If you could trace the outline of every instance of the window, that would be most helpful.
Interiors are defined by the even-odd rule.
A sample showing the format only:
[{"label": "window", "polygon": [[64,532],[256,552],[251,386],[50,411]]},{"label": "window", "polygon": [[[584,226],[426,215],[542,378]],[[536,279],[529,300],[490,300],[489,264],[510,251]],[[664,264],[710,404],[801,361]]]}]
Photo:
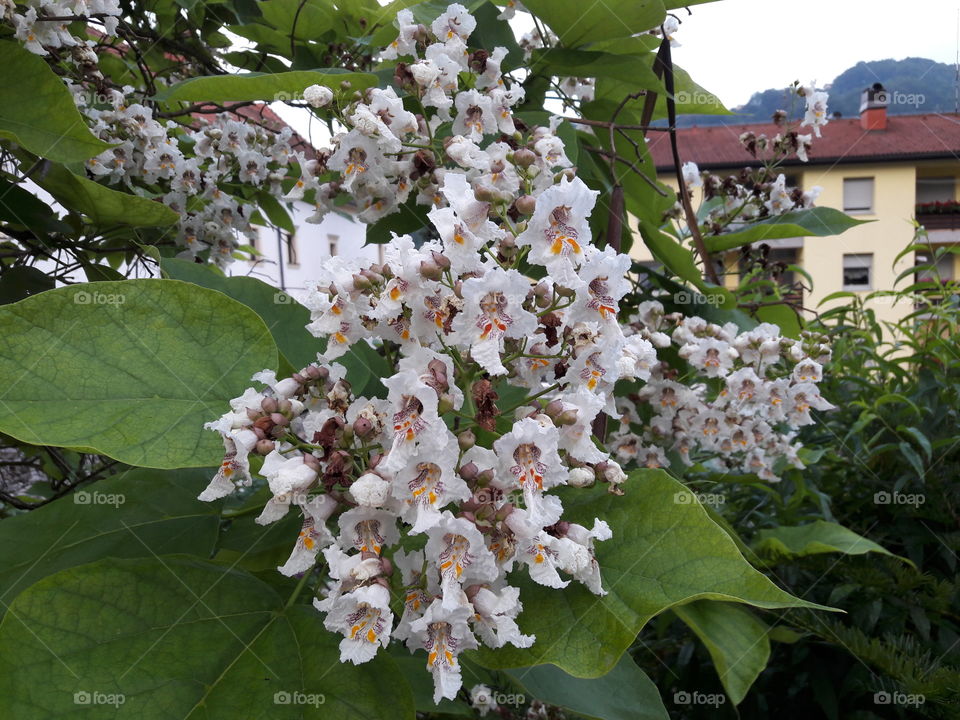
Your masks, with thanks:
[{"label": "window", "polygon": [[283,235],[284,240],[287,247],[287,258],[289,266],[299,266],[299,261],[296,234],[284,232]]},{"label": "window", "polygon": [[952,202],[955,198],[955,177],[919,177],[916,182],[916,200],[917,204],[933,203],[938,202]]},{"label": "window", "polygon": [[873,212],[874,190],[874,178],[845,178],[843,182],[843,195],[844,211],[850,213],[869,214]]},{"label": "window", "polygon": [[863,291],[872,289],[872,270],[873,254],[844,254],[843,259],[843,291]]},{"label": "window", "polygon": [[338,253],[338,246],[339,236],[328,234],[329,254],[330,257],[335,257]]}]

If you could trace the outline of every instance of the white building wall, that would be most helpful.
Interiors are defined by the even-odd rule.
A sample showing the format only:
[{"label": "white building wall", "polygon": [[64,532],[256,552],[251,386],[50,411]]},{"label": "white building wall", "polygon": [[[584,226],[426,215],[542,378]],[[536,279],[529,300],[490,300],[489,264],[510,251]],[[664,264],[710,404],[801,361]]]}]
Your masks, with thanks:
[{"label": "white building wall", "polygon": [[382,262],[382,245],[365,246],[366,225],[334,213],[328,213],[320,224],[305,222],[313,213],[313,207],[305,203],[296,203],[291,214],[296,231],[292,238],[293,253],[288,246],[288,234],[270,227],[259,227],[257,246],[260,255],[257,261],[237,261],[227,270],[230,275],[249,275],[289,292],[294,297],[301,298],[309,285],[318,280],[320,269],[329,258],[335,255],[367,262]]}]

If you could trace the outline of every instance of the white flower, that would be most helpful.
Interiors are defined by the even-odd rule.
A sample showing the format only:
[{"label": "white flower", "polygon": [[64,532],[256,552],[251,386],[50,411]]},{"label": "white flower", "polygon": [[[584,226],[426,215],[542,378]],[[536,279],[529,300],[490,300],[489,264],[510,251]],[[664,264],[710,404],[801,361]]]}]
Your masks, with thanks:
[{"label": "white flower", "polygon": [[380,584],[372,584],[354,590],[338,597],[332,602],[314,600],[314,604],[318,609],[327,612],[323,627],[333,632],[339,632],[345,636],[340,643],[340,661],[360,664],[371,660],[381,647],[386,648],[389,643],[393,617],[389,604],[390,592]]},{"label": "white flower", "polygon": [[574,270],[585,258],[585,248],[592,238],[588,220],[599,192],[591,190],[578,177],[571,181],[564,177],[560,183],[549,188],[537,198],[536,207],[526,229],[515,239],[518,245],[531,247],[529,261],[545,266],[552,276],[563,282],[575,275]]},{"label": "white flower", "polygon": [[382,52],[383,59],[395,59],[399,56],[416,55],[416,37],[419,26],[414,20],[412,11],[408,9],[402,9],[397,13],[396,20],[400,35]]},{"label": "white flower", "polygon": [[509,643],[521,648],[531,647],[535,640],[535,636],[522,634],[515,620],[522,608],[519,597],[520,589],[507,585],[498,594],[487,588],[482,587],[472,594],[471,599],[475,612],[472,624],[475,631],[484,643],[493,648],[502,647]]},{"label": "white flower", "polygon": [[463,284],[462,295],[464,302],[463,311],[454,318],[453,327],[456,334],[455,344],[470,351],[471,355],[490,375],[502,375],[508,372],[501,359],[504,338],[527,338],[537,327],[537,317],[521,307],[530,289],[530,282],[514,269],[506,270],[496,267],[481,277],[468,279]]},{"label": "white flower", "polygon": [[399,538],[399,532],[396,526],[396,517],[386,510],[363,507],[357,507],[342,514],[338,519],[340,534],[337,539],[339,546],[344,549],[354,548],[362,553],[372,553],[380,556],[384,547],[394,545]]},{"label": "white flower", "polygon": [[406,642],[411,651],[420,648],[427,650],[427,666],[433,676],[435,687],[433,699],[436,704],[443,698],[454,699],[462,686],[462,680],[458,656],[464,649],[477,649],[477,642],[468,626],[468,620],[472,615],[472,608],[468,605],[462,605],[451,608],[445,606],[437,599],[427,609],[422,617],[411,623],[411,635]]},{"label": "white flower", "polygon": [[473,523],[464,518],[456,518],[448,511],[444,511],[438,523],[427,530],[428,538],[424,556],[439,570],[444,608],[453,608],[466,601],[462,587],[471,582],[489,582],[495,580],[499,574],[494,557],[485,545],[482,535]]},{"label": "white flower", "polygon": [[[473,687],[470,692],[470,698],[471,706],[478,712],[481,717],[485,717],[491,710],[496,711],[499,707],[494,698],[492,691],[486,685],[478,684]],[[501,16],[506,12],[506,7],[504,11]],[[512,11],[513,8],[508,6]]]},{"label": "white flower", "polygon": [[427,457],[417,458],[418,462],[410,464],[394,476],[392,493],[401,506],[401,517],[412,524],[411,534],[420,533],[438,525],[441,519],[441,509],[453,501],[466,501],[473,495],[463,479],[457,475],[454,468],[458,455],[458,448],[452,436],[445,447]]},{"label": "white flower", "polygon": [[352,483],[349,489],[350,495],[360,506],[376,508],[382,506],[389,496],[390,483],[375,473],[369,472],[362,475]]},{"label": "white flower", "polygon": [[511,432],[498,439],[494,444],[494,449],[500,461],[497,476],[504,489],[522,489],[525,506],[530,515],[530,520],[541,527],[557,522],[560,517],[554,517],[555,506],[545,505],[543,491],[566,483],[568,471],[558,455],[560,432],[548,421],[543,423],[531,418],[525,418],[514,424]]},{"label": "white flower", "polygon": [[274,450],[266,456],[260,473],[268,479],[269,486],[273,496],[266,504],[261,514],[255,520],[258,524],[265,525],[276,521],[285,516],[289,510],[291,504],[302,505],[308,501],[307,491],[315,484],[318,472],[305,463],[303,455],[298,454],[288,458]]},{"label": "white flower", "polygon": [[475,142],[481,142],[484,135],[498,132],[498,126],[490,97],[483,95],[476,90],[470,90],[457,94],[455,101],[457,114],[451,131],[456,135],[462,135]]},{"label": "white flower", "polygon": [[463,5],[455,3],[448,6],[446,11],[434,20],[431,26],[434,34],[441,43],[458,37],[465,42],[476,27],[476,21]]},{"label": "white flower", "polygon": [[292,552],[285,564],[277,568],[280,573],[288,576],[292,576],[307,571],[315,564],[317,553],[334,542],[334,538],[326,526],[325,521],[337,506],[337,502],[328,495],[318,496],[317,501],[305,504],[302,508],[304,519],[302,527]]},{"label": "white flower", "polygon": [[699,168],[696,163],[691,161],[683,164],[682,171],[684,181],[689,189],[702,187],[703,183]]},{"label": "white flower", "polygon": [[331,89],[325,86],[314,84],[304,89],[303,94],[304,100],[309,103],[312,107],[317,108],[323,107],[329,104],[333,99],[333,93]]},{"label": "white flower", "polygon": [[821,127],[828,124],[827,109],[828,93],[823,91],[817,91],[812,85],[803,88],[804,95],[806,100],[806,111],[801,126],[810,126],[817,137],[821,136]]}]

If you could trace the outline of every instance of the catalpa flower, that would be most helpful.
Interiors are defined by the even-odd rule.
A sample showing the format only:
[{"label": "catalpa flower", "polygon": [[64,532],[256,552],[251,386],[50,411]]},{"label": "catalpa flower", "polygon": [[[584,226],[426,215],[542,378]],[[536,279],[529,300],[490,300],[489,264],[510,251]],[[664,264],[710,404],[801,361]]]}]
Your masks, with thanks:
[{"label": "catalpa flower", "polygon": [[533,333],[537,326],[536,316],[521,307],[530,289],[530,283],[518,271],[493,268],[483,278],[470,278],[463,283],[462,295],[464,302],[463,310],[454,318],[453,325],[456,336],[455,345],[470,350],[472,357],[491,375],[501,375],[507,372],[501,361],[504,338],[524,338]]},{"label": "catalpa flower", "polygon": [[379,649],[388,645],[393,621],[393,615],[389,605],[390,599],[389,591],[380,584],[372,584],[354,590],[338,597],[333,601],[314,601],[314,605],[322,612],[326,612],[324,625],[328,630],[339,633],[344,636],[340,643],[340,661],[360,664],[373,659]]},{"label": "catalpa flower", "polygon": [[411,633],[406,645],[412,650],[423,648],[427,653],[427,668],[433,676],[435,687],[433,698],[436,704],[443,698],[454,699],[462,686],[462,680],[458,656],[464,650],[478,648],[477,641],[469,629],[468,620],[473,615],[469,605],[460,605],[453,607],[448,607],[436,599],[427,609],[422,617],[411,623],[410,629]]},{"label": "catalpa flower", "polygon": [[524,502],[532,521],[543,526],[555,523],[560,517],[553,517],[544,503],[543,491],[566,483],[568,471],[558,455],[559,432],[546,416],[540,416],[546,419],[542,422],[531,418],[525,418],[514,424],[512,431],[495,441],[494,450],[500,460],[499,477],[504,487],[510,489],[516,488],[523,492]]},{"label": "catalpa flower", "polygon": [[486,546],[483,538],[476,526],[466,518],[456,518],[445,510],[437,524],[427,530],[428,538],[425,554],[428,559],[438,570],[441,578],[442,602],[444,608],[452,609],[467,602],[462,587],[474,582],[489,582],[495,580],[499,573],[494,556]]},{"label": "catalpa flower", "polygon": [[531,247],[529,261],[545,266],[552,276],[563,282],[576,276],[575,269],[584,261],[591,238],[591,233],[588,220],[599,193],[590,189],[578,177],[571,180],[564,177],[560,183],[544,191],[537,199],[535,211],[528,224],[527,229],[516,238],[517,245]]}]

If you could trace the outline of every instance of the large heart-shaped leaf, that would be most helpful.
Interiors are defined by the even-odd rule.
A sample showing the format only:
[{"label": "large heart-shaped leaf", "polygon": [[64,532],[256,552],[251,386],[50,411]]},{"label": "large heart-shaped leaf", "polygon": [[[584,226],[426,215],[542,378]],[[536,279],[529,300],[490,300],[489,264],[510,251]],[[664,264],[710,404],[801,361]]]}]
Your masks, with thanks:
[{"label": "large heart-shaped leaf", "polygon": [[585,679],[572,677],[553,665],[544,665],[510,670],[506,673],[527,690],[531,696],[549,704],[563,707],[583,716],[600,720],[668,720],[668,715],[656,686],[629,656],[625,655],[611,671],[599,678]]},{"label": "large heart-shaped leaf", "polygon": [[179,556],[133,560],[106,560],[63,571],[36,583],[16,598],[0,627],[0,691],[8,717],[32,718],[117,716],[146,720],[244,718],[350,720],[414,719],[413,698],[386,652],[365,665],[340,664],[337,636],[325,630],[319,613],[301,603],[285,609],[283,599],[267,584],[245,572]]},{"label": "large heart-shaped leaf", "polygon": [[659,26],[665,18],[665,9],[662,0],[632,0],[628,3],[613,3],[602,1],[591,3],[584,3],[571,0],[525,0],[524,5],[534,14],[549,25],[566,47],[573,47],[594,41],[630,36]]},{"label": "large heart-shaped leaf", "polygon": [[897,557],[878,544],[838,524],[821,520],[799,526],[782,526],[758,531],[752,547],[758,554],[775,558],[794,557],[825,553],[842,553],[852,555],[858,555],[873,552]]},{"label": "large heart-shaped leaf", "polygon": [[0,375],[8,380],[0,395],[0,430],[28,443],[90,449],[129,464],[162,468],[215,466],[222,455],[222,445],[215,433],[203,430],[203,422],[215,419],[228,409],[228,402],[249,387],[252,373],[277,366],[277,352],[266,325],[252,310],[220,293],[174,280],[134,280],[76,285],[46,292],[0,308]]},{"label": "large heart-shaped leaf", "polygon": [[93,223],[102,227],[117,225],[136,227],[168,226],[178,221],[178,213],[160,202],[110,188],[71,172],[66,167],[54,165],[37,182],[65,207],[87,216]]},{"label": "large heart-shaped leaf", "polygon": [[742,246],[751,243],[784,238],[795,238],[809,236],[825,236],[838,235],[850,228],[870,221],[859,220],[833,208],[823,207],[816,207],[791,212],[752,224],[744,229],[729,233],[705,238],[705,244],[712,253]]},{"label": "large heart-shaped leaf", "polygon": [[28,513],[5,519],[0,525],[0,608],[5,608],[18,593],[41,578],[61,570],[108,557],[147,557],[155,554],[194,553],[205,556],[212,551],[217,541],[220,518],[220,503],[198,503],[195,496],[210,478],[207,470],[164,471],[138,469],[112,476]]},{"label": "large heart-shaped leaf", "polygon": [[256,72],[234,75],[223,75],[191,78],[175,84],[158,95],[158,100],[165,102],[182,101],[198,102],[269,101],[302,100],[303,89],[315,84],[326,86],[336,92],[340,91],[342,82],[349,82],[350,91],[366,89],[377,84],[377,77],[369,73],[345,72],[333,69],[319,71],[315,70],[291,71],[279,73],[262,73]]},{"label": "large heart-shaped leaf", "polygon": [[77,162],[97,155],[112,147],[91,133],[76,106],[69,90],[43,59],[27,50],[16,41],[6,40],[0,43],[0,65],[3,69],[4,78],[0,86],[0,138],[12,139],[28,151],[57,162]]},{"label": "large heart-shaped leaf", "polygon": [[770,655],[770,643],[768,635],[768,627],[747,609],[732,603],[703,600],[673,608],[673,612],[690,627],[706,646],[723,685],[732,702],[737,705],[742,701],[753,683],[766,666]]},{"label": "large heart-shaped leaf", "polygon": [[227,277],[210,266],[172,258],[162,258],[160,267],[169,277],[217,290],[250,307],[260,316],[269,328],[280,352],[295,371],[317,360],[317,353],[323,349],[323,343],[308,332],[305,328],[310,321],[310,312],[290,295],[256,278],[241,276]]},{"label": "large heart-shaped leaf", "polygon": [[553,663],[575,677],[596,677],[610,671],[650,618],[672,607],[704,598],[746,603],[763,608],[802,607],[828,609],[788,595],[745,560],[728,534],[713,522],[688,490],[662,470],[643,470],[632,472],[623,498],[606,493],[602,488],[568,493],[564,496],[566,519],[590,526],[596,517],[608,521],[614,538],[596,546],[607,596],[597,597],[576,581],[560,591],[535,584],[520,572],[514,576],[525,608],[518,619],[522,631],[536,635],[536,643],[529,649],[508,648],[477,653],[482,665],[502,668]]}]

